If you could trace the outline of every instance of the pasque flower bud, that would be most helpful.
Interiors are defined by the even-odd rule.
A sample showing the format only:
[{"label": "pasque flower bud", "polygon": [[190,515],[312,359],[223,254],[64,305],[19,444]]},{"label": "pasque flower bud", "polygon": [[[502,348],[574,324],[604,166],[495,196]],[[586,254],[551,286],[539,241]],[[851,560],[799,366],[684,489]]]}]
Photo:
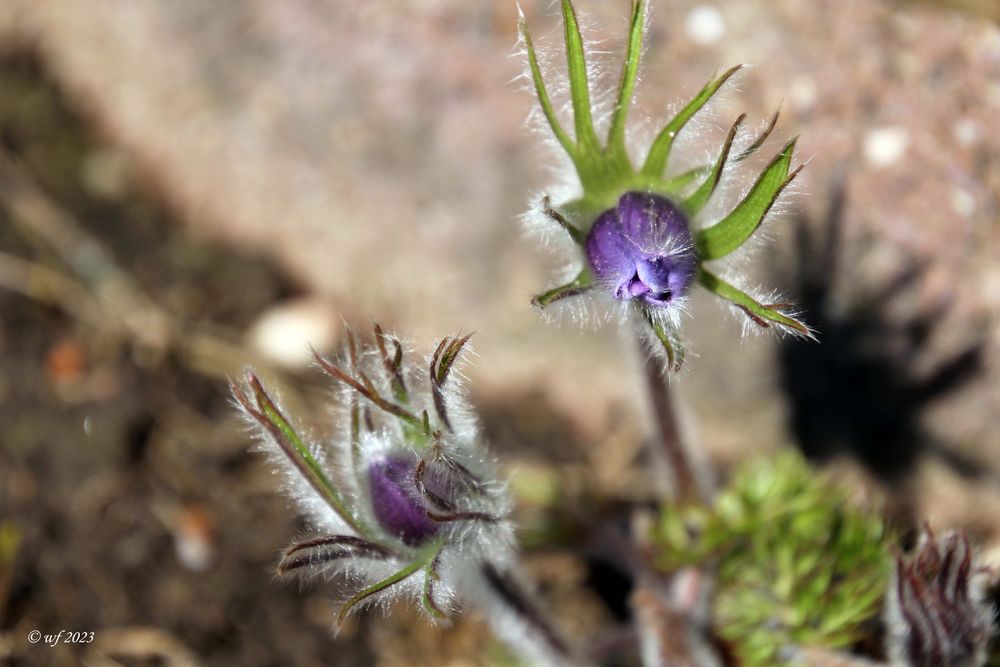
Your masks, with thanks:
[{"label": "pasque flower bud", "polygon": [[[776,113],[757,134],[744,131],[745,114],[737,116],[714,158],[688,157],[680,162],[694,168],[676,169],[673,158],[676,138],[695,124],[688,122],[703,110],[742,66],[733,67],[711,78],[705,86],[655,133],[626,132],[626,123],[635,91],[649,0],[633,1],[632,19],[618,89],[591,95],[594,83],[609,79],[594,74],[572,0],[561,0],[567,69],[563,88],[572,111],[572,132],[567,129],[550,91],[531,37],[525,18],[521,16],[521,34],[531,83],[545,129],[566,154],[574,172],[566,181],[580,184],[574,192],[553,201],[548,194],[524,216],[531,226],[545,228],[557,223],[575,245],[566,265],[573,267],[567,281],[537,295],[532,302],[542,309],[566,298],[586,295],[627,307],[607,310],[622,313],[660,342],[669,360],[680,362],[679,316],[689,287],[695,281],[743,313],[754,326],[810,336],[810,330],[794,317],[788,304],[753,296],[741,285],[746,281],[715,265],[743,247],[773,209],[775,203],[800,171],[792,166],[795,139],[785,144],[766,165],[758,166],[755,183],[747,190],[735,175],[766,144],[778,118]],[[717,192],[740,189],[734,206],[722,216],[708,205]],[[631,136],[653,136],[649,146],[629,146]],[[591,99],[615,99],[607,114]]]},{"label": "pasque flower bud", "polygon": [[443,338],[425,365],[411,363],[403,345],[376,325],[373,345],[361,347],[350,333],[344,355],[337,362],[316,356],[317,365],[344,389],[336,412],[338,431],[330,443],[308,443],[254,373],[248,371],[242,385],[232,385],[233,396],[269,453],[285,474],[288,492],[299,502],[317,535],[287,547],[278,565],[278,572],[333,575],[355,587],[339,609],[338,623],[359,606],[406,596],[418,599],[431,619],[444,619],[464,603],[484,610],[498,635],[532,664],[578,665],[571,645],[563,640],[536,604],[518,566],[512,525],[508,518],[512,502],[483,444],[474,415],[467,405],[453,369],[460,362],[469,337]]},{"label": "pasque flower bud", "polygon": [[319,367],[344,387],[338,418],[339,433],[327,446],[306,442],[256,376],[249,372],[243,386],[233,386],[233,394],[279,465],[286,470],[289,487],[321,535],[290,546],[279,564],[279,572],[348,573],[365,584],[343,604],[339,618],[358,605],[398,593],[414,594],[433,617],[442,617],[450,602],[462,602],[469,577],[478,577],[484,563],[507,563],[513,555],[512,527],[506,518],[511,502],[479,438],[478,428],[456,387],[452,371],[469,337],[443,339],[426,367],[409,363],[402,344],[376,327],[374,345],[360,350],[351,336],[342,364],[317,357]]},{"label": "pasque flower bud", "polygon": [[651,308],[665,307],[685,295],[694,277],[697,260],[686,216],[673,202],[663,196],[639,192],[628,192],[621,196],[616,207],[607,210],[598,217],[586,239],[587,256],[597,280],[611,290],[616,299],[627,301],[636,300]]}]

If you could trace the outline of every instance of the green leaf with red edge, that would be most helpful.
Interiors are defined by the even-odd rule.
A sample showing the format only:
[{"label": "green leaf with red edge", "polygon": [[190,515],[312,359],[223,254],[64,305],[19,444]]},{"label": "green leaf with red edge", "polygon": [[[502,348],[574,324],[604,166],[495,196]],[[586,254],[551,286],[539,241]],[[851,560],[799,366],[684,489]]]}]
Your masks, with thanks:
[{"label": "green leaf with red edge", "polygon": [[710,80],[689,103],[676,114],[661,131],[653,142],[641,171],[644,176],[655,179],[661,178],[667,164],[674,140],[680,131],[696,113],[702,109],[714,96],[726,81],[730,79],[744,65],[737,65]]},{"label": "green leaf with red edge", "polygon": [[382,580],[363,589],[355,594],[344,603],[338,611],[336,618],[337,624],[342,624],[351,610],[361,602],[384,591],[401,582],[433,563],[440,551],[442,544],[439,540],[429,545],[421,551],[413,561],[401,569]]},{"label": "green leaf with red edge", "polygon": [[336,618],[337,625],[342,624],[351,610],[361,602],[384,591],[408,578],[423,568],[425,564],[421,559],[409,564],[397,572],[374,584],[365,588],[352,596],[339,608]]},{"label": "green leaf with red edge", "polygon": [[694,216],[707,204],[719,183],[724,168],[727,162],[733,142],[741,124],[747,115],[742,113],[733,124],[725,140],[721,151],[708,176],[702,183],[683,203],[683,207],[689,216]]},{"label": "green leaf with red edge", "polygon": [[321,465],[313,455],[309,447],[298,434],[267,393],[262,384],[255,374],[248,373],[246,381],[253,395],[253,400],[242,389],[234,384],[231,388],[233,395],[251,417],[266,430],[296,468],[338,515],[352,528],[362,535],[371,536],[373,532],[366,524],[352,513]]},{"label": "green leaf with red edge", "polygon": [[700,266],[697,271],[697,278],[700,284],[715,294],[731,302],[740,308],[759,325],[766,328],[769,323],[775,323],[801,336],[811,337],[812,333],[803,323],[783,313],[778,309],[767,304],[762,304],[734,286],[716,276],[704,268]]},{"label": "green leaf with red edge", "polygon": [[536,296],[532,299],[532,304],[542,309],[561,299],[578,295],[586,291],[592,287],[593,283],[589,270],[584,269],[571,281],[567,283],[553,288],[543,293]]},{"label": "green leaf with red edge", "polygon": [[789,174],[790,166],[796,140],[794,139],[787,144],[762,173],[748,194],[727,216],[717,223],[696,233],[695,241],[700,259],[704,261],[719,259],[726,256],[744,244],[757,229],[781,193],[798,173],[799,168]]},{"label": "green leaf with red edge", "polygon": [[680,370],[683,364],[684,352],[679,336],[669,325],[654,317],[647,310],[643,310],[643,316],[663,348],[667,358],[667,365],[668,369],[675,372]]}]

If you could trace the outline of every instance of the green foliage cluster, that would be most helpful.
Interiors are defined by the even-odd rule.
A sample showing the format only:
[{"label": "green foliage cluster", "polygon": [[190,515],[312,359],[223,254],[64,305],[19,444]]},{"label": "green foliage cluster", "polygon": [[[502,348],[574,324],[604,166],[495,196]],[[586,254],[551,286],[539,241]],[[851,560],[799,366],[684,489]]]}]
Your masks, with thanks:
[{"label": "green foliage cluster", "polygon": [[657,566],[667,572],[688,565],[714,569],[716,580],[712,601],[712,617],[717,635],[729,644],[742,663],[751,667],[790,665],[787,649],[794,646],[842,648],[860,639],[863,624],[879,612],[891,569],[886,526],[876,513],[852,507],[841,489],[815,472],[796,454],[786,453],[770,459],[754,461],[740,469],[712,506],[666,507],[653,534]]}]

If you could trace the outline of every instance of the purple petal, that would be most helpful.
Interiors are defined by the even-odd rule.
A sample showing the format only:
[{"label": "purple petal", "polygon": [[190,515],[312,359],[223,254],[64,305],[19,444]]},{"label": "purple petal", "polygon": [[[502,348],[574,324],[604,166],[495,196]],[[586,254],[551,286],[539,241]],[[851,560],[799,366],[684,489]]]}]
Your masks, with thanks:
[{"label": "purple petal", "polygon": [[628,293],[631,297],[637,297],[650,292],[650,287],[638,276],[636,276],[631,279],[627,285]]},{"label": "purple petal", "polygon": [[685,253],[678,253],[650,260],[644,260],[637,263],[637,274],[640,280],[650,287],[650,291],[658,293],[664,293],[668,292],[675,295],[682,294],[690,283],[696,268],[696,263],[693,254]]},{"label": "purple petal", "polygon": [[624,193],[619,200],[617,208],[622,233],[634,248],[635,252],[648,257],[658,255],[668,243],[680,246],[691,246],[691,236],[685,215],[668,199],[661,196],[639,192]]},{"label": "purple petal", "polygon": [[586,250],[596,277],[601,281],[619,287],[628,282],[635,275],[634,256],[633,249],[629,247],[622,235],[616,209],[610,209],[601,214],[590,230],[586,242]]},{"label": "purple petal", "polygon": [[649,287],[649,291],[658,292],[662,292],[669,291],[672,285],[671,283],[676,281],[672,280],[673,276],[674,263],[669,261],[665,257],[652,260],[644,259],[638,261],[636,265],[636,272],[639,279]]},{"label": "purple petal", "polygon": [[426,509],[418,494],[414,481],[415,461],[408,458],[395,457],[376,460],[370,464],[368,471],[372,504],[377,521],[384,530],[399,538],[408,545],[414,546],[424,543],[438,532],[438,525],[428,518]]},{"label": "purple petal", "polygon": [[676,297],[685,293],[693,278],[697,261],[688,224],[684,215],[668,198],[643,192],[628,192],[620,198],[617,206],[602,213],[590,230],[586,243],[588,259],[597,279],[610,287],[615,298],[622,300],[640,299],[648,305],[659,307],[666,306]]}]

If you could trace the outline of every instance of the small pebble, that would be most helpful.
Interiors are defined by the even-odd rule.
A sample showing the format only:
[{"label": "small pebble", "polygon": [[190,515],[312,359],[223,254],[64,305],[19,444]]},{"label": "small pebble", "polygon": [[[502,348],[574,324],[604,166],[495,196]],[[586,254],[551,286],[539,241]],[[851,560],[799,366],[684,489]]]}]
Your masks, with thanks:
[{"label": "small pebble", "polygon": [[885,168],[895,164],[905,156],[910,143],[910,136],[908,130],[901,126],[885,126],[869,130],[864,138],[863,150],[864,156],[868,163],[877,168]]},{"label": "small pebble", "polygon": [[319,298],[298,299],[274,306],[263,314],[250,326],[247,336],[248,344],[263,357],[290,370],[300,370],[308,367],[312,360],[311,347],[319,351],[329,350],[334,346],[341,332],[341,323],[338,312],[327,300]]},{"label": "small pebble", "polygon": [[799,76],[791,82],[789,89],[789,100],[793,108],[800,113],[807,112],[813,109],[816,103],[818,96],[818,90],[815,82],[811,77],[805,76]]},{"label": "small pebble", "polygon": [[129,167],[127,159],[122,152],[110,150],[95,150],[86,155],[81,168],[81,177],[86,188],[92,193],[110,200],[120,199],[125,195],[128,187]]},{"label": "small pebble", "polygon": [[960,119],[955,122],[952,127],[952,133],[956,141],[963,146],[970,146],[978,139],[979,135],[978,127],[975,122],[969,119]]},{"label": "small pebble", "polygon": [[726,29],[724,20],[718,9],[711,5],[698,5],[688,13],[685,22],[685,29],[689,38],[697,44],[708,45],[716,43],[725,35]]},{"label": "small pebble", "polygon": [[951,208],[955,213],[963,218],[968,219],[972,217],[976,211],[976,201],[974,196],[966,190],[961,188],[954,188],[951,192]]}]

